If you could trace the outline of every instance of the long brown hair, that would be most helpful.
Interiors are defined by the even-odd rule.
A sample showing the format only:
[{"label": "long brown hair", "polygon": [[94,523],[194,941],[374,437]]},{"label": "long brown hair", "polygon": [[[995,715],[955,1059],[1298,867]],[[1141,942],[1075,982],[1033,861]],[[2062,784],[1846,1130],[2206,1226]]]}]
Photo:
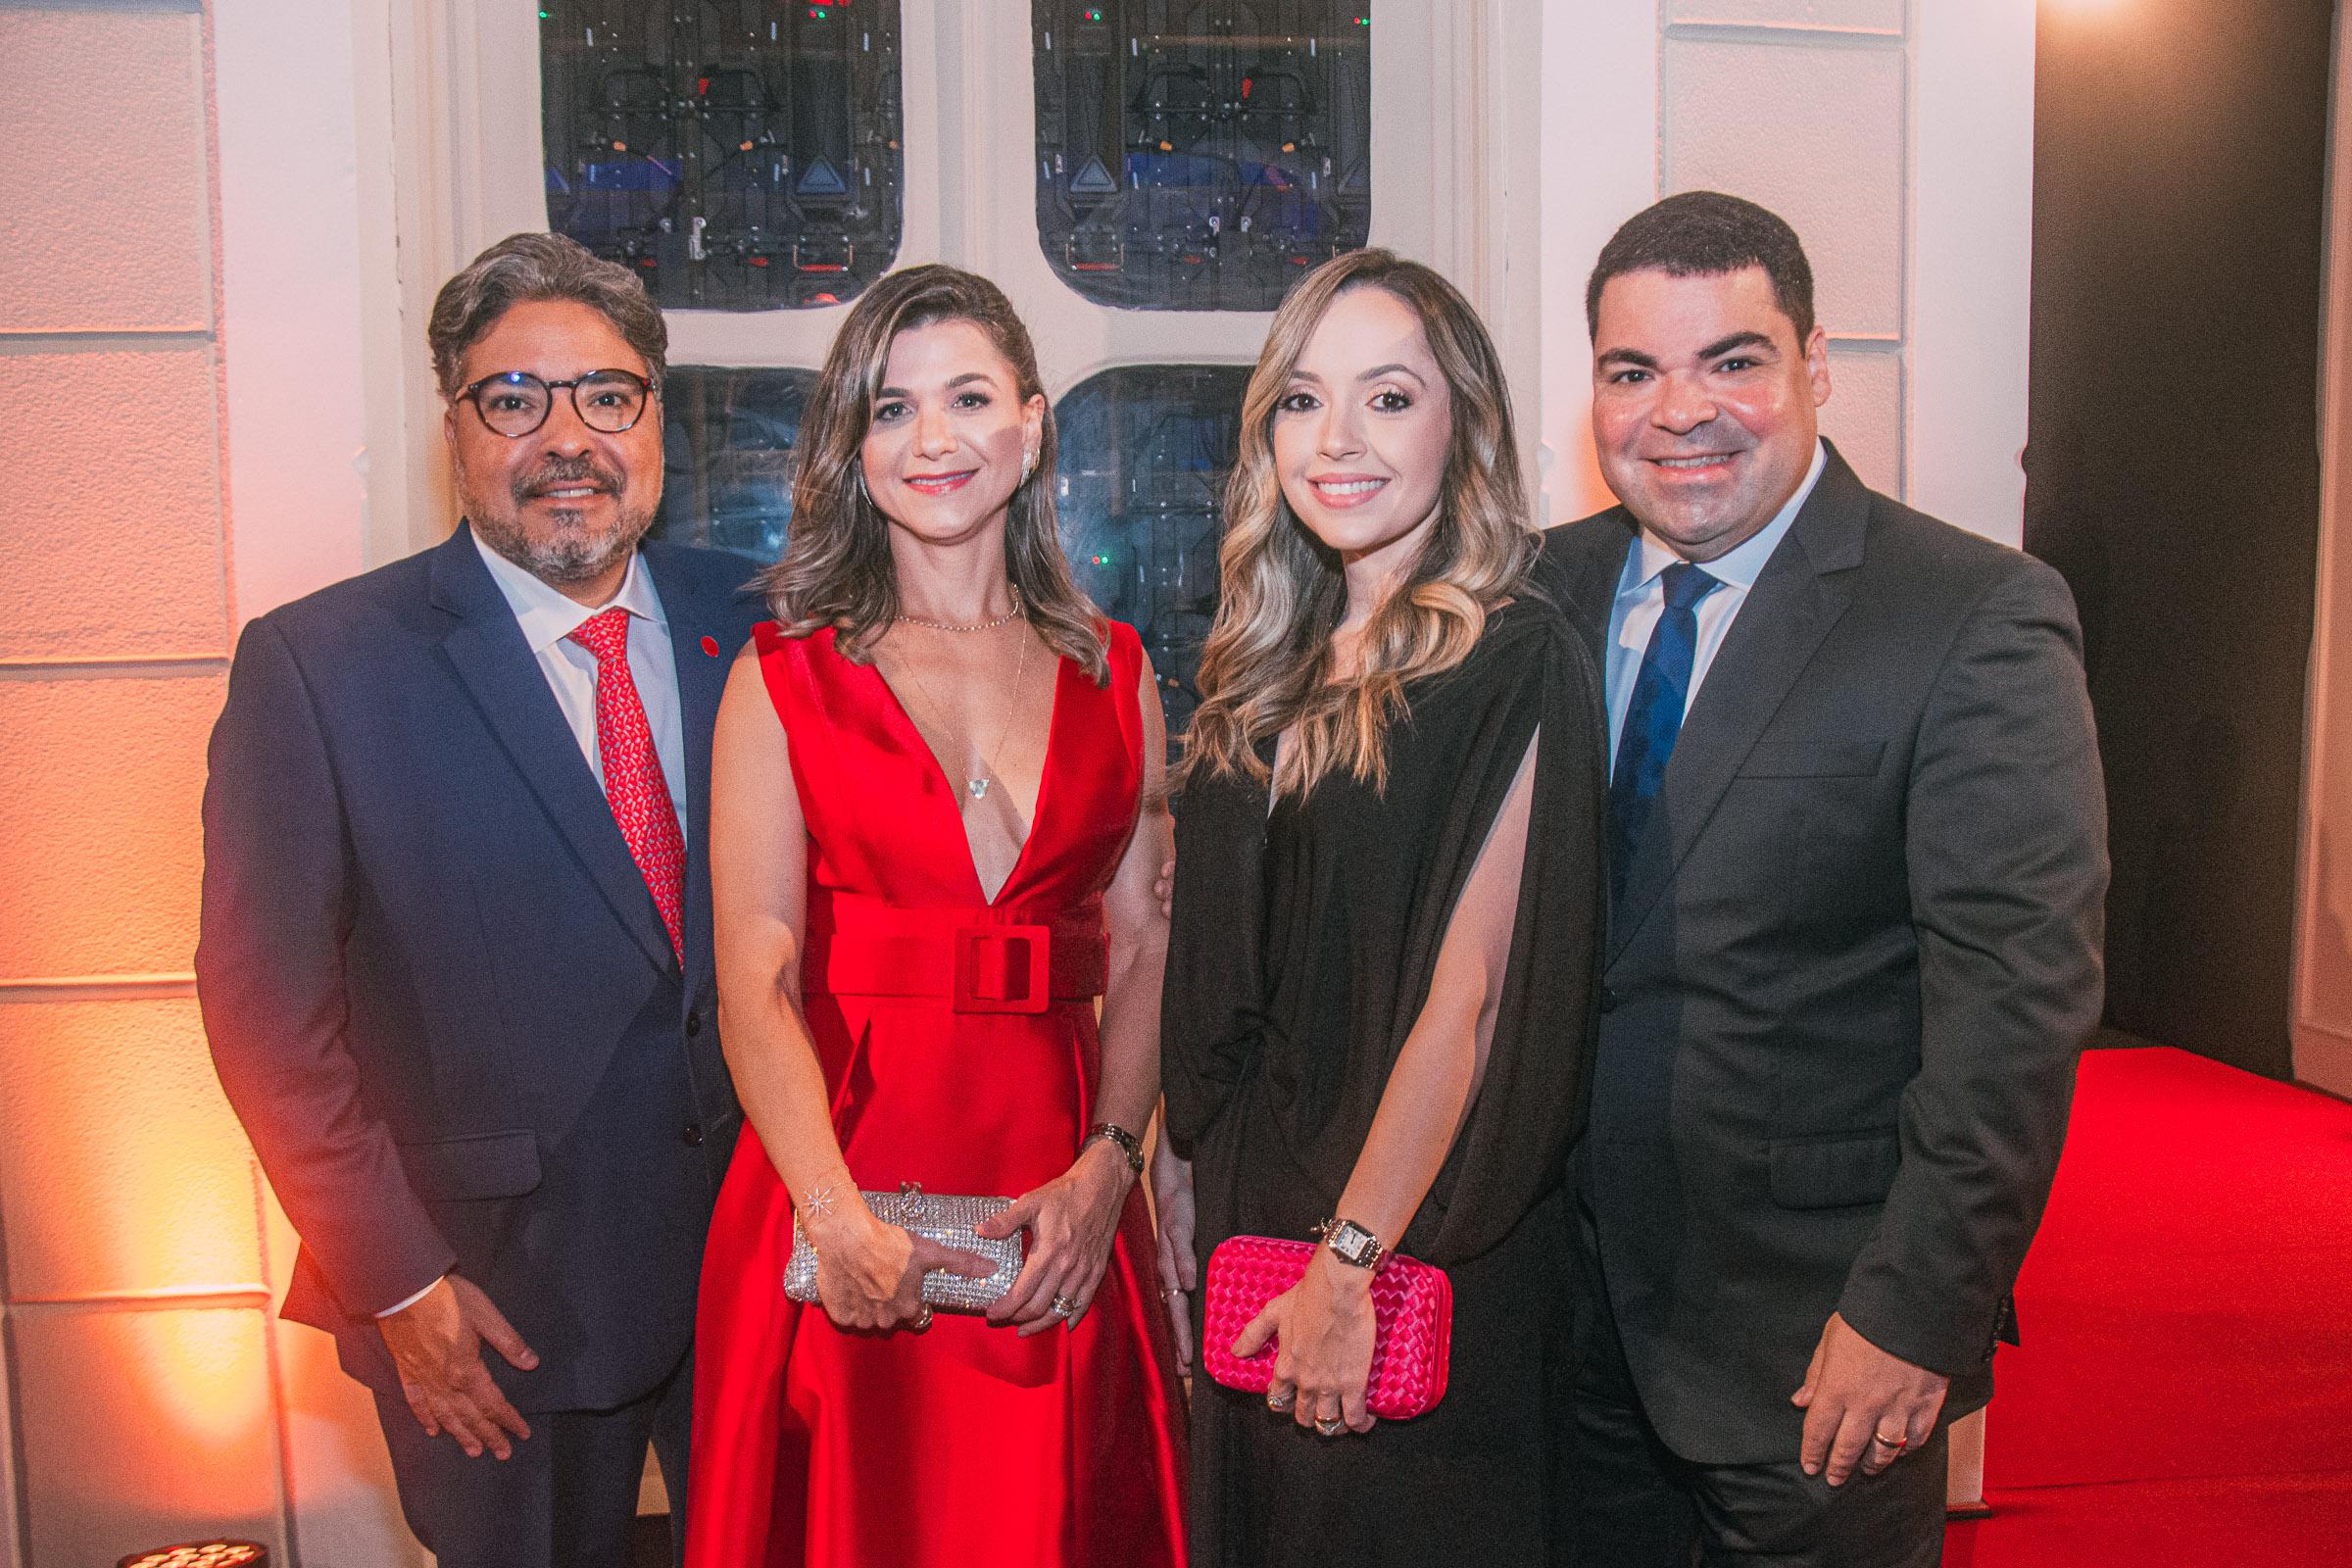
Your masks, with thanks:
[{"label": "long brown hair", "polygon": [[[1303,794],[1335,768],[1384,788],[1387,727],[1405,710],[1405,683],[1460,664],[1483,632],[1488,614],[1529,588],[1528,575],[1540,546],[1530,524],[1504,373],[1490,337],[1469,303],[1435,270],[1380,248],[1337,256],[1301,279],[1279,307],[1245,394],[1239,455],[1224,496],[1226,529],[1220,551],[1222,599],[1200,664],[1200,701],[1190,726],[1180,780],[1200,769],[1265,780],[1270,771],[1254,752],[1257,741],[1288,730],[1293,742],[1272,781],[1280,794]],[[1433,531],[1398,586],[1373,613],[1360,640],[1361,667],[1347,679],[1332,679],[1332,638],[1347,609],[1342,563],[1298,519],[1283,495],[1270,437],[1273,417],[1310,334],[1339,294],[1358,286],[1383,289],[1413,310],[1449,390],[1451,435]]]},{"label": "long brown hair", "polygon": [[[898,583],[888,534],[890,524],[861,482],[862,449],[894,339],[903,330],[946,320],[967,320],[982,331],[1012,368],[1021,401],[1043,392],[1030,334],[1002,290],[982,276],[934,263],[894,271],[871,286],[853,308],[832,344],[806,408],[799,440],[789,539],[785,554],[756,580],[786,634],[799,637],[832,626],[842,655],[860,663],[870,660],[870,641],[888,630],[899,611]],[[1045,410],[1035,467],[1009,498],[1004,542],[1006,569],[1024,616],[1049,648],[1080,664],[1100,686],[1109,678],[1099,612],[1074,583],[1059,542],[1054,488],[1057,439],[1050,401]]]}]

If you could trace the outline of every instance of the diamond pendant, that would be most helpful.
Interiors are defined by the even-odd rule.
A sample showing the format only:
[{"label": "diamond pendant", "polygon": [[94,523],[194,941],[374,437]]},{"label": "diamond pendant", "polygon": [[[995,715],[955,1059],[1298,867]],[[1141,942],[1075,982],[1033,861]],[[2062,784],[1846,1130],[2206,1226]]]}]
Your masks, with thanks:
[{"label": "diamond pendant", "polygon": [[991,781],[985,777],[974,777],[967,779],[967,789],[972,799],[977,802],[984,799]]}]

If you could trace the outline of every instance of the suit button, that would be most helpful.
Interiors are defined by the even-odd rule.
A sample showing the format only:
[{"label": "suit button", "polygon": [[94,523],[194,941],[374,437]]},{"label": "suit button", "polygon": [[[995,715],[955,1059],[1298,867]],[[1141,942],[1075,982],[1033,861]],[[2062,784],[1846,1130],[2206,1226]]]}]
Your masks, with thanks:
[{"label": "suit button", "polygon": [[702,1028],[702,1022],[699,1009],[692,1009],[687,1015],[684,1026],[687,1037],[692,1038],[699,1036]]},{"label": "suit button", "polygon": [[704,1132],[700,1124],[688,1124],[681,1135],[684,1144],[692,1148],[700,1148],[704,1142]]},{"label": "suit button", "polygon": [[1613,990],[1605,986],[1600,989],[1597,1001],[1599,1011],[1606,1013],[1614,1010],[1618,1004],[1619,999]]}]

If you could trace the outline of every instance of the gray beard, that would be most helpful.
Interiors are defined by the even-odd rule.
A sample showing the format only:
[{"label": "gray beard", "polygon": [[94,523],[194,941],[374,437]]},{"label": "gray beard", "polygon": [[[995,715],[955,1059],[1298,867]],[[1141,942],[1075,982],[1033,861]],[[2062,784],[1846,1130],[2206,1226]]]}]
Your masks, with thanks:
[{"label": "gray beard", "polygon": [[579,512],[557,512],[558,531],[551,537],[534,542],[519,527],[513,513],[468,508],[468,518],[478,536],[493,550],[541,580],[558,587],[593,580],[636,548],[653,523],[654,510],[622,509],[615,526],[605,534],[592,533],[581,524]]},{"label": "gray beard", "polygon": [[[560,587],[592,581],[635,549],[654,522],[658,505],[634,506],[636,489],[583,462],[576,465],[552,463],[551,469],[579,471],[543,472],[530,480],[520,480],[496,504],[483,504],[491,499],[474,495],[459,473],[461,496],[473,530],[491,549],[551,586]],[[615,482],[616,521],[612,530],[599,534],[584,525],[585,511],[566,509],[554,513],[556,528],[552,536],[534,543],[518,520],[531,483],[544,478],[584,479],[592,476]]]}]

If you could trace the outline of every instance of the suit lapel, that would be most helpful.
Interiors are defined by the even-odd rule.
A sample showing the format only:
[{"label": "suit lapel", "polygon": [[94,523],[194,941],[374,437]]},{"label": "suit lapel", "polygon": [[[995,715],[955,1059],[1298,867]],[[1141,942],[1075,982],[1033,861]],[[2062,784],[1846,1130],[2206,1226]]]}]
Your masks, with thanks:
[{"label": "suit lapel", "polygon": [[1870,494],[1832,447],[1824,471],[1787,537],[1764,567],[1711,664],[1679,735],[1658,800],[1635,851],[1623,898],[1613,914],[1608,957],[1614,962],[1694,845],[1735,775],[1844,610],[1852,592],[1850,569],[1860,564]]},{"label": "suit lapel", "polygon": [[1618,508],[1584,522],[1564,526],[1556,550],[1560,588],[1566,600],[1561,607],[1584,637],[1595,670],[1605,678],[1608,627],[1627,552],[1637,536],[1630,518]]},{"label": "suit lapel", "polygon": [[[709,837],[711,744],[717,712],[735,652],[719,622],[705,615],[706,607],[656,547],[644,554],[669,624],[683,733],[688,854],[685,892],[685,947],[688,955],[710,951]],[[705,645],[719,650],[715,657]]]},{"label": "suit lapel", "polygon": [[508,604],[479,558],[468,527],[463,526],[435,552],[431,567],[433,604],[459,619],[441,645],[483,718],[616,916],[656,966],[666,972],[676,964],[659,913],[598,780],[587,763]]}]

